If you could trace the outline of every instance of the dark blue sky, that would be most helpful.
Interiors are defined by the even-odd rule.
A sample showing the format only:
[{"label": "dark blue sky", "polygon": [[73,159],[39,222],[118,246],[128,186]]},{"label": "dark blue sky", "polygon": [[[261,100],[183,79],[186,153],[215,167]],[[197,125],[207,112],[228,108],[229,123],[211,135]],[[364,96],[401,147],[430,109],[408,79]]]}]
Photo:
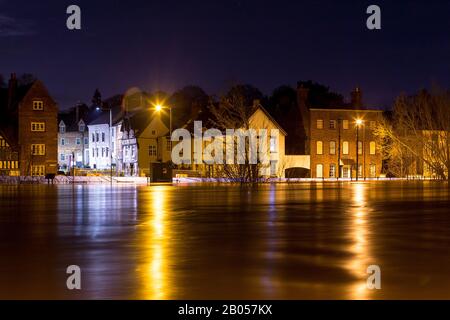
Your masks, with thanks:
[{"label": "dark blue sky", "polygon": [[[43,80],[62,108],[72,105],[79,100],[89,102],[96,87],[100,89],[104,97],[123,92],[129,87],[136,86],[148,91],[160,90],[173,91],[187,84],[199,85],[209,93],[221,94],[232,82],[252,83],[268,95],[276,87],[283,84],[295,85],[297,81],[310,79],[327,85],[348,97],[350,90],[357,85],[362,87],[366,104],[374,106],[386,106],[402,91],[413,92],[434,82],[446,87],[450,87],[450,1],[311,1],[191,0],[139,1],[135,0],[97,1],[40,1],[0,0],[0,72],[6,76],[12,73],[33,73]],[[82,31],[70,31],[66,29],[66,6],[77,3],[82,9]],[[378,4],[382,10],[382,31],[369,31],[366,27],[366,7],[371,4]]]}]

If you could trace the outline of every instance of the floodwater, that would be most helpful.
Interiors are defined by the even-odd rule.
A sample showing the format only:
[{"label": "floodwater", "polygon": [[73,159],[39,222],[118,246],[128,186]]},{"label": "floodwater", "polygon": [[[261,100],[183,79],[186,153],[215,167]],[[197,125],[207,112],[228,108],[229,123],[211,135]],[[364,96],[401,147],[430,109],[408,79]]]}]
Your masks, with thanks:
[{"label": "floodwater", "polygon": [[[344,182],[267,185],[256,188],[222,185],[157,185],[153,186],[65,185],[52,186],[42,185],[0,186],[0,298],[101,299],[381,299],[413,299],[450,298],[450,194],[446,184],[439,182]],[[81,269],[81,290],[68,290],[66,286],[66,267],[77,264]],[[379,265],[381,272],[381,290],[366,288],[368,265]]]}]

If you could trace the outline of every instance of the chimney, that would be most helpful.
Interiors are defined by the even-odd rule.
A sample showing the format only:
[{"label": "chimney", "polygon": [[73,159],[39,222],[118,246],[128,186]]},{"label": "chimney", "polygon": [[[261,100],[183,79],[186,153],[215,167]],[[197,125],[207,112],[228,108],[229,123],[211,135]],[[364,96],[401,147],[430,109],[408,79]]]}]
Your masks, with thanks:
[{"label": "chimney", "polygon": [[253,108],[255,108],[255,109],[259,107],[261,104],[259,99],[254,99],[253,102]]},{"label": "chimney", "polygon": [[295,148],[295,154],[309,154],[309,147],[310,125],[310,116],[309,109],[307,101],[308,101],[309,89],[305,88],[303,84],[297,85],[297,101],[299,116],[295,121],[296,123],[296,138],[300,139]]},{"label": "chimney", "polygon": [[356,87],[351,93],[351,106],[355,109],[361,109],[363,105],[362,102],[362,93],[359,87]]},{"label": "chimney", "polygon": [[80,108],[80,103],[78,103],[75,108],[76,124],[78,124],[80,119],[79,116],[79,111],[80,113],[79,106]]},{"label": "chimney", "polygon": [[309,92],[309,88],[305,88],[303,84],[300,84],[297,88],[297,102],[300,113],[305,130],[305,132],[309,132],[309,109],[307,104]]},{"label": "chimney", "polygon": [[12,111],[11,110],[15,102],[15,98],[17,89],[17,83],[16,74],[14,73],[12,73],[9,81],[8,88],[8,106],[7,104],[8,110]]}]

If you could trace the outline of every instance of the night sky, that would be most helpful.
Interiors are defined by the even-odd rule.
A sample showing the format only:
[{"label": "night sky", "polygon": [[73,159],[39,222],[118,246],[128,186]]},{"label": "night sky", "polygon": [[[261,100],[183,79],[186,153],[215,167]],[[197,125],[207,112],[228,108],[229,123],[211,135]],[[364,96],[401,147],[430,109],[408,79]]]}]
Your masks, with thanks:
[{"label": "night sky", "polygon": [[[89,102],[95,89],[99,88],[105,98],[135,85],[146,91],[163,90],[171,92],[189,84],[200,85],[209,94],[221,94],[233,83],[250,83],[269,95],[275,87],[285,84],[294,86],[298,80],[313,80],[327,85],[347,98],[352,88],[358,85],[362,88],[365,101],[370,106],[388,106],[396,95],[404,91],[410,93],[435,83],[450,88],[450,1],[261,1],[208,0],[158,1],[118,0],[114,1],[40,1],[0,0],[0,73],[8,78],[10,73],[32,73],[44,81],[62,109],[80,101]],[[82,12],[82,31],[71,31],[66,28],[66,7],[71,4],[80,5]],[[380,5],[382,12],[382,30],[371,31],[366,28],[366,7],[371,4]]]}]

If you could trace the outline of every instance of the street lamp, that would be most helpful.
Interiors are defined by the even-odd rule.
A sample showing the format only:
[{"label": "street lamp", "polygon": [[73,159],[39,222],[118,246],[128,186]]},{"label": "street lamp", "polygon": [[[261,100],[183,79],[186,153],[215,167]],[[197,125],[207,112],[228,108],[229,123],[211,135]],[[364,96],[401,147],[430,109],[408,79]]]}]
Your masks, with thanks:
[{"label": "street lamp", "polygon": [[157,112],[161,112],[164,109],[169,109],[169,140],[171,140],[172,130],[172,107],[168,106],[164,106],[158,103],[154,107]]},{"label": "street lamp", "polygon": [[363,120],[359,119],[357,119],[356,122],[356,181],[358,181],[359,175],[359,128],[362,124],[363,126]]}]

